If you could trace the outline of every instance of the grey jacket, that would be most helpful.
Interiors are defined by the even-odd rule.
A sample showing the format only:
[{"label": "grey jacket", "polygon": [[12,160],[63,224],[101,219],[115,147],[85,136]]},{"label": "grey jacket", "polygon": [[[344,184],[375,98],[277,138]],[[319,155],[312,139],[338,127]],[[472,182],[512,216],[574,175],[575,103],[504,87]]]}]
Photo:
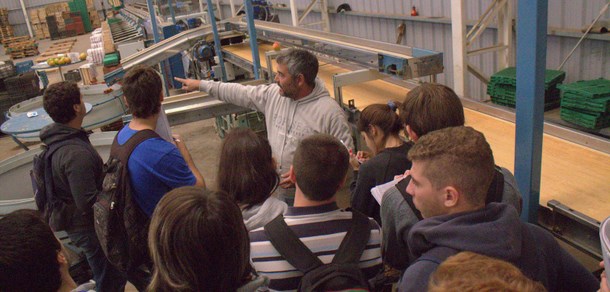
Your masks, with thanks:
[{"label": "grey jacket", "polygon": [[490,203],[484,208],[469,212],[437,216],[424,219],[415,224],[409,233],[409,245],[411,256],[417,259],[405,271],[399,284],[398,291],[425,291],[428,285],[430,275],[436,270],[440,262],[446,259],[434,254],[436,250],[450,248],[454,254],[464,250],[477,253],[510,262],[520,269],[524,275],[533,280],[540,282],[550,291],[597,291],[599,287],[599,281],[583,266],[561,247],[550,233],[535,225],[522,222],[515,208],[503,203]]},{"label": "grey jacket", "polygon": [[86,142],[85,145],[66,145],[58,149],[52,157],[51,161],[52,165],[54,186],[53,195],[63,202],[63,206],[52,211],[50,226],[55,231],[63,230],[72,231],[93,230],[93,217],[92,206],[95,202],[97,193],[101,190],[103,178],[103,161],[97,152],[90,143],[86,132],[81,129],[75,129],[59,123],[54,123],[43,128],[40,133],[40,139],[47,145],[52,143],[70,139],[80,139]]},{"label": "grey jacket", "polygon": [[265,116],[269,142],[274,156],[279,166],[278,173],[285,173],[290,169],[294,153],[301,140],[310,135],[320,133],[329,134],[343,141],[349,148],[353,149],[353,143],[349,126],[346,115],[336,101],[331,98],[322,81],[316,77],[316,84],[311,94],[297,101],[280,95],[278,85],[274,83],[265,85],[247,86],[235,83],[226,83],[201,80],[199,89],[223,101],[262,112]]},{"label": "grey jacket", "polygon": [[[415,214],[396,187],[393,187],[383,195],[381,206],[381,213],[383,241],[384,244],[383,249],[384,262],[397,269],[402,270],[406,269],[414,259],[409,257],[409,248],[407,242],[409,232],[415,223],[419,221]],[[504,184],[502,202],[512,206],[521,213],[521,195],[516,184],[516,180],[512,174],[508,169],[502,167],[501,169],[504,176]]]},{"label": "grey jacket", "polygon": [[287,204],[272,196],[262,203],[263,204],[256,205],[248,209],[242,210],[242,213],[245,225],[248,231],[251,231],[258,228],[262,227],[279,215],[284,213],[287,209]]}]

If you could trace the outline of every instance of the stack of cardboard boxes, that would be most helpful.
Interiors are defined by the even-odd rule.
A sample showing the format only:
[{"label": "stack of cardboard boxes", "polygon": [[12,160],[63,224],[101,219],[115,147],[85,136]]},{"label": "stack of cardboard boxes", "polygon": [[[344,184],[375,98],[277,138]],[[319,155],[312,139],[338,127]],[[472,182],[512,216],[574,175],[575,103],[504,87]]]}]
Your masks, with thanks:
[{"label": "stack of cardboard boxes", "polygon": [[86,0],[86,4],[89,17],[90,21],[91,21],[92,29],[95,29],[101,27],[101,21],[98,13],[95,7],[93,0]]},{"label": "stack of cardboard boxes", "polygon": [[54,40],[66,37],[65,28],[65,23],[63,17],[63,12],[69,12],[69,7],[67,3],[57,3],[45,6],[46,16],[46,21],[51,39]]},{"label": "stack of cardboard boxes", "polygon": [[0,8],[0,40],[7,38],[13,37],[14,35],[13,27],[9,24],[8,15],[9,12],[7,8]]},{"label": "stack of cardboard boxes", "polygon": [[46,39],[50,37],[49,29],[46,20],[46,8],[40,8],[38,9],[34,9],[30,10],[30,19],[32,26],[33,31],[37,39]]}]

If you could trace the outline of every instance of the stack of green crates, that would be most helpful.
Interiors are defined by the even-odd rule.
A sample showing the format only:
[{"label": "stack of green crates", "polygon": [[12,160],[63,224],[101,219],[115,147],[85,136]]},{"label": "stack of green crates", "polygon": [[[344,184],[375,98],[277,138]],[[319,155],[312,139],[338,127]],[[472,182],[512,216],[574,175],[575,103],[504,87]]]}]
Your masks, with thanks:
[{"label": "stack of green crates", "polygon": [[[513,108],[515,108],[516,102],[516,67],[510,67],[493,74],[487,88],[487,94],[491,96],[491,100],[493,103]],[[544,111],[559,107],[560,103],[560,92],[556,85],[560,84],[565,78],[565,72],[556,70],[546,70],[545,75],[545,100]]]},{"label": "stack of green crates", "polygon": [[69,7],[71,12],[80,12],[81,17],[85,31],[87,33],[92,31],[92,26],[86,2],[86,0],[73,0],[68,2]]},{"label": "stack of green crates", "polygon": [[610,81],[602,78],[594,80],[580,81],[558,86],[561,90],[561,106],[560,115],[563,120],[591,129],[598,129],[610,126]]},{"label": "stack of green crates", "polygon": [[104,55],[103,64],[106,67],[116,66],[119,65],[120,61],[120,57],[118,53],[112,53]]}]

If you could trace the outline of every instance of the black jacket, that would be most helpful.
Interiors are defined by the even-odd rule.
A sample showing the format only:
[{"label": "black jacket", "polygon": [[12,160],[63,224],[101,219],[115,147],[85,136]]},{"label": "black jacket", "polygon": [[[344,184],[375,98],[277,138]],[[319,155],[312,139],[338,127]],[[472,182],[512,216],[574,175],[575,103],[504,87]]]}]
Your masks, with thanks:
[{"label": "black jacket", "polygon": [[40,139],[46,144],[72,139],[80,139],[86,143],[65,145],[55,152],[51,159],[54,185],[53,195],[62,202],[61,206],[52,210],[49,224],[54,231],[64,230],[71,232],[89,230],[93,230],[94,226],[92,207],[96,199],[96,195],[102,186],[103,176],[103,161],[91,144],[85,131],[81,129],[75,129],[59,123],[54,123],[43,128],[40,133]]},{"label": "black jacket", "polygon": [[403,174],[406,170],[411,168],[411,163],[407,158],[407,154],[412,144],[410,143],[405,143],[399,147],[387,148],[382,151],[361,165],[350,186],[351,196],[351,207],[376,220],[378,224],[382,225],[380,214],[380,206],[371,194],[371,188],[388,182],[393,180],[394,176]]}]

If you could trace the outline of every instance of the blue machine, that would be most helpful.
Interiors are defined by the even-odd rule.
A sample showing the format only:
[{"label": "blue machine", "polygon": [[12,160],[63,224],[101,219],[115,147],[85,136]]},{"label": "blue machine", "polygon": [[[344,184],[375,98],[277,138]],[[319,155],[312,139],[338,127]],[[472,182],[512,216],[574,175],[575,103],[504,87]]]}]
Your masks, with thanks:
[{"label": "blue machine", "polygon": [[[270,8],[271,6],[269,2],[265,0],[252,0],[253,12],[253,18],[259,20],[267,21],[271,21],[273,19],[275,15],[272,13]],[[236,14],[239,15],[245,14],[245,10],[241,10]]]},{"label": "blue machine", "polygon": [[[185,73],[184,66],[182,62],[182,57],[180,53],[168,58],[169,66],[169,76],[167,76],[172,82],[173,88],[179,88],[182,86],[181,83],[174,80],[174,77],[185,78]],[[175,35],[179,33],[176,25],[172,25],[162,26],[162,32],[165,39],[166,39]]]}]

